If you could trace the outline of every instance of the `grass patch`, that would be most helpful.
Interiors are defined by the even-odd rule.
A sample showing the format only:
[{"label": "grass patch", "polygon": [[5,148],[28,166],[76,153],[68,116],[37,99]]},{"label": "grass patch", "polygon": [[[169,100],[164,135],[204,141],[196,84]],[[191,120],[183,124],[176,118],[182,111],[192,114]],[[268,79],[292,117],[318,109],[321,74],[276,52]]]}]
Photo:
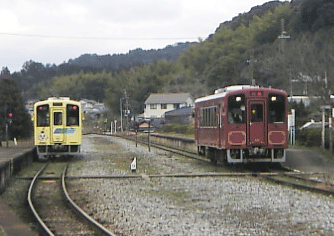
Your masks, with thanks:
[{"label": "grass patch", "polygon": [[0,236],[7,236],[7,235],[1,226],[0,227]]}]

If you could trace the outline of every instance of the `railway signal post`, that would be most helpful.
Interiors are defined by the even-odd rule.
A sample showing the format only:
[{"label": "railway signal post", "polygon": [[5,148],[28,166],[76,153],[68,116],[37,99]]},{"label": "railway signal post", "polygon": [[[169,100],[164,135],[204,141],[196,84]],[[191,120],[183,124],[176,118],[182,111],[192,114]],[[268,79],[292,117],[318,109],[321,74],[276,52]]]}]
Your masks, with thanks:
[{"label": "railway signal post", "polygon": [[5,131],[6,141],[6,146],[8,149],[9,143],[9,133],[8,135],[9,129],[9,124],[11,124],[13,119],[15,118],[15,113],[14,109],[13,109],[9,107],[9,108],[6,109],[5,117],[6,119]]}]

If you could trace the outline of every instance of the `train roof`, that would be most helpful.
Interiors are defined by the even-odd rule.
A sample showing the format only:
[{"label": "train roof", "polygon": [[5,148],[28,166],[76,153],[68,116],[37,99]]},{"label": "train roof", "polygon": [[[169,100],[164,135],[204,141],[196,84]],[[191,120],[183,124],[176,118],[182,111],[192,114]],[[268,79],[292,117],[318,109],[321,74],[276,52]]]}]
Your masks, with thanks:
[{"label": "train roof", "polygon": [[195,103],[197,103],[211,100],[224,97],[229,93],[236,92],[234,91],[247,90],[257,89],[264,90],[272,90],[276,92],[280,92],[278,91],[285,93],[283,90],[268,88],[258,86],[250,85],[232,85],[234,86],[230,86],[222,88],[215,90],[214,94],[203,97],[197,98],[195,101]]},{"label": "train roof", "polygon": [[35,106],[43,104],[48,104],[52,102],[64,102],[65,104],[70,103],[76,104],[79,105],[80,103],[80,102],[73,100],[72,100],[68,97],[49,97],[49,98],[45,100],[39,101],[34,104]]}]

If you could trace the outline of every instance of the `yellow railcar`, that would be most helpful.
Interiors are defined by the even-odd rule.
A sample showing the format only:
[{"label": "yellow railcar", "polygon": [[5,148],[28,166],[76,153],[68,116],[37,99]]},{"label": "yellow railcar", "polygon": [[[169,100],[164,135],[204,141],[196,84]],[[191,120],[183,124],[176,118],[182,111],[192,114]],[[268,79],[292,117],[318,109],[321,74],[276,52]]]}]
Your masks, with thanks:
[{"label": "yellow railcar", "polygon": [[37,102],[34,105],[34,112],[33,116],[34,128],[34,141],[36,148],[38,159],[63,155],[73,155],[79,153],[82,141],[82,124],[83,116],[81,106],[79,102],[71,100],[67,97],[63,97],[59,98],[50,98],[46,100]]}]

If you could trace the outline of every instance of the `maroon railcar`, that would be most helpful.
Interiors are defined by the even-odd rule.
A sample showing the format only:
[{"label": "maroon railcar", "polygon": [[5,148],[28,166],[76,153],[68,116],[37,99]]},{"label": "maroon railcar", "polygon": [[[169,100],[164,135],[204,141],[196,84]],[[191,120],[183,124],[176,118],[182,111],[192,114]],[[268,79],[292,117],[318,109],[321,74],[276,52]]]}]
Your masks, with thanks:
[{"label": "maroon railcar", "polygon": [[207,156],[212,161],[225,160],[229,163],[262,162],[285,162],[286,156],[285,150],[288,146],[288,110],[287,93],[282,90],[245,85],[236,85],[217,90],[216,89],[215,94],[196,99],[195,104],[195,138],[199,154]]}]

